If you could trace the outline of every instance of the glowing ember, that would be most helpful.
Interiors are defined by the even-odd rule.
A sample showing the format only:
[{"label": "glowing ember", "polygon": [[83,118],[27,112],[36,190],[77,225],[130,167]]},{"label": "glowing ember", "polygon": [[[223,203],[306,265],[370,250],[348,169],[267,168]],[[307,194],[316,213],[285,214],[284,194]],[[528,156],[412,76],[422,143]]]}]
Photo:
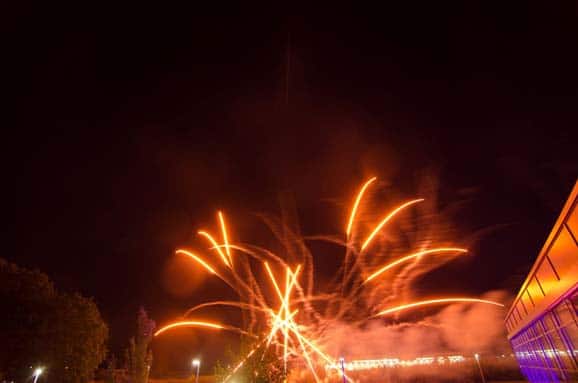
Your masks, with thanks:
[{"label": "glowing ember", "polygon": [[[291,363],[306,365],[316,382],[321,382],[319,375],[325,369],[337,368],[337,359],[324,350],[327,343],[326,329],[332,325],[346,322],[352,325],[360,325],[376,317],[423,306],[452,303],[479,303],[503,306],[497,302],[467,297],[446,297],[407,303],[388,308],[384,307],[388,301],[398,299],[389,284],[397,274],[388,273],[392,278],[384,278],[387,272],[397,266],[401,273],[416,265],[423,256],[444,253],[444,257],[466,254],[467,250],[459,247],[435,247],[418,249],[403,257],[391,260],[391,256],[373,241],[401,211],[425,200],[420,198],[408,201],[392,209],[369,234],[361,246],[355,241],[354,229],[363,197],[369,186],[377,180],[374,176],[362,185],[352,205],[345,232],[345,241],[328,238],[321,238],[344,246],[347,251],[336,282],[328,294],[315,294],[313,256],[305,245],[304,240],[281,222],[265,218],[266,223],[284,247],[287,257],[282,257],[267,249],[253,245],[230,243],[224,214],[219,211],[217,217],[221,232],[221,244],[207,230],[197,232],[211,244],[210,250],[217,251],[219,264],[215,264],[191,251],[180,249],[175,253],[188,256],[208,272],[218,277],[237,292],[240,298],[239,302],[225,301],[206,302],[192,308],[185,313],[185,318],[197,311],[209,306],[230,306],[245,310],[249,313],[250,319],[244,328],[197,320],[182,320],[166,325],[156,332],[155,337],[173,328],[188,327],[235,331],[257,339],[253,349],[244,356],[225,381],[232,377],[257,350],[273,348],[282,357],[285,371]],[[442,359],[430,357],[407,361],[392,359],[348,362],[345,366],[350,371],[371,366],[409,366],[413,364],[441,363]],[[376,269],[373,265],[385,256],[390,262]],[[268,283],[262,283],[257,276],[262,274],[267,275]],[[446,357],[449,363],[462,361],[457,357]],[[253,269],[262,264],[264,273],[256,273]],[[237,251],[234,263],[232,249]],[[291,259],[290,265],[285,259]]]}]

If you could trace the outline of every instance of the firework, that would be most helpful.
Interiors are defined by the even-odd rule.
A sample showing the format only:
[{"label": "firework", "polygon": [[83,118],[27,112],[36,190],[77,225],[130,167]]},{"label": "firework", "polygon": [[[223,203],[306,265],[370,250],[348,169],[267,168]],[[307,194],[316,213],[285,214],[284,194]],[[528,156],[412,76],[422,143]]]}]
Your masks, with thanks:
[{"label": "firework", "polygon": [[229,260],[227,257],[223,252],[221,248],[215,240],[208,232],[204,231],[200,230],[202,231],[198,231],[198,234],[206,238],[211,244],[215,250],[216,250],[226,266],[231,267],[231,263],[230,265]]},{"label": "firework", "polygon": [[393,210],[389,213],[387,215],[375,228],[367,238],[361,247],[361,251],[368,247],[371,242],[376,235],[380,232],[385,225],[401,211],[406,208],[414,204],[424,201],[424,199],[416,199],[404,203]]},{"label": "firework", "polygon": [[370,185],[372,183],[378,178],[374,177],[364,183],[357,196],[351,210],[350,216],[346,230],[346,235],[349,237],[351,234],[351,232],[357,211],[362,198],[366,190]]},{"label": "firework", "polygon": [[504,307],[504,305],[500,303],[488,300],[474,298],[461,297],[457,298],[447,298],[433,299],[427,300],[401,305],[383,310],[376,314],[376,316],[383,316],[397,312],[418,307],[425,306],[440,304],[457,302],[468,303],[478,303],[489,304]]},{"label": "firework", "polygon": [[219,324],[209,322],[199,321],[179,321],[181,322],[176,322],[163,327],[157,331],[156,331],[154,335],[157,336],[170,329],[178,327],[203,327],[207,328],[220,330],[226,328]]},{"label": "firework", "polygon": [[457,248],[435,248],[437,249],[432,249],[418,252],[398,259],[384,266],[369,276],[365,281],[368,282],[380,275],[386,271],[398,265],[416,258],[426,255],[443,252],[448,252],[467,253],[467,249]]},{"label": "firework", "polygon": [[[233,288],[239,296],[240,301],[219,301],[203,303],[188,310],[182,319],[164,326],[156,332],[155,337],[175,328],[192,327],[201,329],[234,331],[257,339],[253,347],[233,369],[224,382],[234,375],[260,349],[273,349],[282,359],[285,372],[293,362],[303,362],[317,383],[321,380],[319,376],[320,366],[337,365],[337,359],[324,350],[325,331],[332,323],[347,322],[354,324],[361,324],[377,317],[384,317],[404,310],[417,309],[426,306],[460,302],[503,306],[497,302],[470,297],[448,297],[410,302],[387,307],[387,303],[398,298],[388,285],[396,275],[386,278],[394,268],[410,274],[422,257],[443,254],[448,257],[467,253],[467,249],[459,247],[439,247],[423,248],[395,260],[379,246],[374,241],[400,213],[425,200],[420,198],[407,201],[393,208],[374,226],[360,246],[356,241],[356,222],[366,191],[378,178],[373,177],[362,184],[352,204],[344,235],[345,239],[321,238],[345,246],[345,256],[334,287],[329,292],[317,293],[314,287],[313,256],[305,244],[305,240],[280,221],[264,217],[265,222],[283,246],[285,254],[279,255],[263,247],[240,243],[231,243],[224,214],[218,210],[217,218],[221,233],[219,241],[205,229],[196,233],[207,240],[210,245],[209,250],[217,253],[220,266],[190,250],[178,249],[176,253],[190,257],[195,263]],[[192,313],[211,306],[225,306],[236,307],[249,313],[250,323],[245,323],[243,328],[191,318]],[[383,257],[391,260],[383,266],[375,266]],[[265,274],[269,282],[260,282],[257,276]],[[253,269],[262,264],[261,274]],[[352,302],[366,302],[361,305],[354,306]],[[273,297],[264,293],[273,290]],[[249,262],[250,258],[259,262]]]}]

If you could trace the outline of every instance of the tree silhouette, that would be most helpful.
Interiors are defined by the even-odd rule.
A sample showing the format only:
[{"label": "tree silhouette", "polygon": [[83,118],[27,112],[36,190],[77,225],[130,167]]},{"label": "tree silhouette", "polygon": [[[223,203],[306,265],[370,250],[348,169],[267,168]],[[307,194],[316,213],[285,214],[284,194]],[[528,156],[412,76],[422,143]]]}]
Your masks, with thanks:
[{"label": "tree silhouette", "polygon": [[125,353],[125,356],[130,383],[147,383],[150,370],[152,364],[152,351],[149,346],[154,334],[154,330],[156,325],[154,321],[149,318],[143,307],[140,307],[137,318],[137,335],[129,340],[129,346]]},{"label": "tree silhouette", "polygon": [[90,380],[95,370],[105,357],[108,330],[94,301],[76,293],[68,294],[58,292],[46,275],[38,271],[28,270],[7,262],[0,258],[0,331],[2,342],[0,349],[0,375],[20,382],[29,378],[34,367],[43,366],[50,380],[65,383],[83,383]]}]

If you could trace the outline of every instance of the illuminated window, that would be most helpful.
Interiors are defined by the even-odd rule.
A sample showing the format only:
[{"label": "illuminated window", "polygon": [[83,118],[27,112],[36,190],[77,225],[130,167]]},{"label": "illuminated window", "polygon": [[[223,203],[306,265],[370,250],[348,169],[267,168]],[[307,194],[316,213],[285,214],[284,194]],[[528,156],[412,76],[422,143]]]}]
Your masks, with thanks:
[{"label": "illuminated window", "polygon": [[548,295],[551,290],[554,284],[558,283],[558,278],[549,261],[546,256],[541,263],[537,271],[536,276],[545,294]]},{"label": "illuminated window", "polygon": [[566,302],[562,302],[554,310],[558,320],[560,326],[564,327],[574,322],[574,318]]},{"label": "illuminated window", "polygon": [[528,289],[527,291],[526,289],[522,295],[521,299],[523,303],[525,308],[529,311],[534,307],[534,304],[531,298],[528,293]]},{"label": "illuminated window", "polygon": [[539,304],[544,296],[544,295],[541,288],[540,287],[536,278],[532,278],[529,283],[528,286],[527,290],[530,295],[534,305],[539,305]]},{"label": "illuminated window", "polygon": [[516,302],[516,314],[518,314],[518,321],[521,322],[523,318],[522,315],[522,310],[519,309],[519,308],[521,305],[519,300],[517,304]]},{"label": "illuminated window", "polygon": [[557,329],[552,329],[554,330],[549,331],[548,336],[551,342],[555,352],[559,359],[562,365],[562,368],[569,369],[573,366],[572,360],[572,356],[567,353],[566,347],[560,336],[560,335]]},{"label": "illuminated window", "polygon": [[521,308],[523,309],[519,310],[521,314],[523,312],[526,316],[528,313],[528,311],[525,304],[523,299],[525,294],[522,294],[521,298],[518,302],[517,306],[523,307]]},{"label": "illuminated window", "polygon": [[548,253],[549,258],[554,266],[557,273],[561,279],[569,278],[573,277],[572,272],[578,258],[578,249],[573,239],[566,228],[562,227],[558,235],[555,240],[553,245]]},{"label": "illuminated window", "polygon": [[569,215],[567,219],[566,223],[573,236],[577,241],[578,239],[578,205],[576,202],[572,211]]},{"label": "illuminated window", "polygon": [[[570,301],[573,305],[574,312],[575,316],[578,316],[578,290],[576,293],[575,291],[573,295],[570,299]],[[578,323],[578,320],[577,321]]]}]

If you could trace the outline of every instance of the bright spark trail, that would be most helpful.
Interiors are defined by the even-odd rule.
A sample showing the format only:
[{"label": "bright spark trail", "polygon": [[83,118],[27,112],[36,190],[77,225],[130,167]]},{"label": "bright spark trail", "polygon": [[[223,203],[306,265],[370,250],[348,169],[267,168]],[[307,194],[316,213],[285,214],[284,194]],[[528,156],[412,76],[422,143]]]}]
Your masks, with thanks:
[{"label": "bright spark trail", "polygon": [[460,302],[461,303],[481,303],[494,305],[504,307],[504,305],[500,303],[488,300],[472,298],[462,297],[457,298],[446,298],[426,300],[397,306],[381,311],[375,315],[378,316],[382,316],[405,310],[423,306],[427,306],[439,304],[452,303]]},{"label": "bright spark trail", "polygon": [[157,336],[171,329],[179,327],[201,327],[220,330],[225,329],[225,327],[219,324],[209,322],[199,321],[180,321],[168,325],[163,327],[156,331],[154,335]]},{"label": "bright spark trail", "polygon": [[372,183],[378,178],[374,177],[365,182],[358,194],[356,198],[353,206],[351,210],[350,216],[346,230],[346,234],[348,238],[351,234],[351,232],[357,211],[362,198],[366,190],[370,185]]},{"label": "bright spark trail", "polygon": [[[497,302],[471,297],[447,297],[409,302],[392,306],[389,302],[398,298],[387,286],[399,274],[405,271],[410,273],[424,256],[436,261],[442,258],[450,258],[467,253],[467,249],[459,247],[430,247],[407,251],[407,255],[394,259],[375,239],[386,231],[387,227],[401,212],[425,200],[420,198],[407,201],[390,210],[369,233],[360,245],[355,238],[363,225],[357,225],[363,199],[368,189],[378,178],[372,177],[362,184],[352,204],[344,233],[345,241],[330,241],[345,246],[346,252],[339,278],[329,292],[316,293],[314,287],[313,257],[301,238],[282,223],[269,219],[265,221],[290,257],[281,256],[266,248],[247,244],[231,243],[225,216],[221,211],[217,211],[217,221],[221,238],[211,235],[207,230],[200,230],[196,233],[209,244],[214,257],[210,258],[190,250],[178,249],[175,254],[185,255],[209,273],[216,276],[237,292],[240,301],[218,301],[202,303],[188,310],[182,319],[165,325],[154,334],[158,336],[172,329],[190,327],[198,329],[234,331],[254,339],[253,348],[241,358],[222,383],[227,381],[235,375],[248,360],[268,350],[275,352],[282,359],[285,372],[289,373],[293,365],[305,365],[316,382],[322,382],[323,365],[337,366],[338,357],[330,355],[324,347],[328,340],[324,331],[330,323],[346,323],[360,325],[370,320],[406,310],[436,305],[457,303],[503,305]],[[249,313],[250,321],[244,321],[244,328],[188,317],[204,308],[213,306],[234,307]],[[374,300],[361,310],[355,309],[353,303],[361,299]],[[433,267],[441,266],[444,262],[438,261]],[[299,251],[295,250],[295,242],[300,244]],[[266,284],[259,280],[266,276]],[[390,262],[379,262],[384,258]]]},{"label": "bright spark trail", "polygon": [[373,239],[391,219],[396,216],[399,212],[408,207],[414,204],[424,201],[424,199],[417,199],[415,200],[409,201],[403,204],[396,208],[387,215],[375,228],[367,238],[361,247],[361,251],[362,250],[369,246]]},{"label": "bright spark trail", "polygon": [[418,252],[398,259],[386,265],[369,276],[365,281],[368,282],[380,275],[386,271],[398,265],[413,259],[421,257],[425,255],[436,253],[445,252],[450,252],[467,253],[467,249],[457,248],[435,248],[437,249],[432,249]]}]

